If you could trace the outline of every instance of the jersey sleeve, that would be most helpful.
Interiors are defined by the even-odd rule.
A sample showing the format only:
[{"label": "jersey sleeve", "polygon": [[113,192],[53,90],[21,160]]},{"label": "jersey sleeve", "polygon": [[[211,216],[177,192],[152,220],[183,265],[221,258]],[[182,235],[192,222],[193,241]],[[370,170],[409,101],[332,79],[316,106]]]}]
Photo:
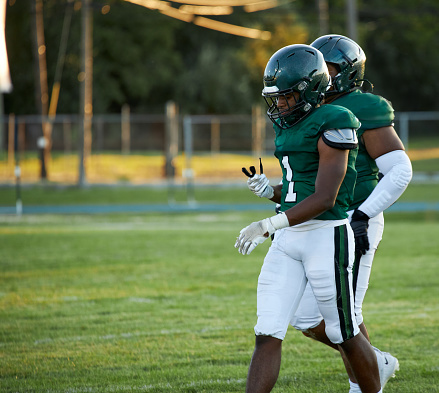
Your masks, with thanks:
[{"label": "jersey sleeve", "polygon": [[337,149],[344,150],[350,150],[355,149],[358,145],[357,135],[355,129],[349,128],[344,129],[339,129],[327,130],[323,132],[322,137],[323,141],[329,146]]},{"label": "jersey sleeve", "polygon": [[359,136],[361,136],[363,132],[367,130],[390,126],[393,126],[394,116],[394,110],[390,102],[380,96],[368,93],[363,93],[359,98],[355,112],[361,123],[361,128],[359,131]]},{"label": "jersey sleeve", "polygon": [[321,137],[326,144],[334,148],[345,150],[355,149],[358,143],[357,138],[356,131],[360,126],[361,124],[355,115],[349,110],[343,107],[329,104],[325,104],[319,108],[316,118],[317,127],[314,128],[315,135],[317,138]]},{"label": "jersey sleeve", "polygon": [[332,129],[358,129],[361,125],[359,119],[348,109],[344,107],[336,105],[328,104],[323,106],[326,110],[326,113],[324,117],[324,121],[321,128],[322,132]]}]

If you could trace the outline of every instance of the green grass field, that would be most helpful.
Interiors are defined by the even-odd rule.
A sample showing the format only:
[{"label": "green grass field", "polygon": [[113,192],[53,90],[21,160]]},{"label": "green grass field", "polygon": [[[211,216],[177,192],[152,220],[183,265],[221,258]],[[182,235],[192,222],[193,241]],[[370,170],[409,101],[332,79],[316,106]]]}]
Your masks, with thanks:
[{"label": "green grass field", "polygon": [[[66,205],[89,204],[157,204],[167,203],[171,191],[165,187],[142,186],[128,187],[106,186],[96,186],[80,188],[75,186],[37,185],[35,186],[24,186],[21,190],[21,198],[24,205]],[[202,203],[268,203],[261,199],[252,197],[249,193],[244,180],[242,186],[224,187],[195,187],[194,194],[196,201]],[[425,202],[439,202],[439,183],[430,184],[416,183],[411,183],[398,201]],[[0,188],[0,206],[14,206],[16,198],[16,189],[12,186],[5,186]],[[177,202],[185,202],[187,198],[187,191],[185,187],[175,187],[171,194]]]},{"label": "green grass field", "polygon": [[[260,246],[249,256],[241,256],[233,246],[238,231],[250,222],[266,217],[266,212],[231,212],[227,213],[177,214],[49,215],[0,216],[0,392],[244,392],[246,375],[254,343],[253,327],[256,321],[256,285],[259,272],[269,241]],[[401,369],[385,388],[385,392],[439,392],[439,243],[438,214],[392,214],[386,215],[386,231],[378,252],[364,309],[365,319],[374,345],[399,357]],[[274,392],[348,392],[348,384],[342,363],[336,352],[306,338],[291,328],[285,339],[281,372]],[[113,202],[141,204],[140,195],[151,202],[155,197],[148,190],[135,188],[131,191],[114,189]],[[436,188],[406,191],[411,200],[421,200],[423,194],[433,201]],[[105,192],[88,190],[82,203],[97,203],[105,198]],[[29,195],[44,203],[54,198],[54,192],[28,190]],[[208,197],[207,189],[204,199],[224,200],[226,193]],[[62,189],[63,197],[68,198],[68,191]],[[72,204],[79,199],[70,195]],[[1,205],[6,196],[2,191]]]}]

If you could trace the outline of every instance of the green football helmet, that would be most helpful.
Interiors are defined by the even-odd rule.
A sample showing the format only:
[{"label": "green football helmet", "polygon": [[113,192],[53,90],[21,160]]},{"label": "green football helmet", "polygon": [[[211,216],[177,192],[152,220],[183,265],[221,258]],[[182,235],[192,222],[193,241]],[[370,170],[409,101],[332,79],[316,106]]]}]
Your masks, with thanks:
[{"label": "green football helmet", "polygon": [[[336,94],[348,92],[363,85],[364,79],[366,56],[361,47],[354,41],[346,36],[332,34],[320,37],[313,42],[311,46],[319,50],[323,55],[326,62],[334,64],[339,72],[337,76],[332,79],[333,90],[328,91],[326,95]],[[365,81],[369,84],[371,82]]]},{"label": "green football helmet", "polygon": [[[297,44],[287,46],[275,52],[269,60],[266,67],[263,78],[264,86],[262,94],[268,106],[267,114],[272,122],[285,129],[291,127],[307,115],[322,102],[329,83],[329,74],[328,69],[322,54],[316,49],[308,45]],[[289,105],[288,100],[294,92],[297,92],[299,97],[294,105]],[[280,109],[278,104],[280,96],[284,97],[288,107]]]}]

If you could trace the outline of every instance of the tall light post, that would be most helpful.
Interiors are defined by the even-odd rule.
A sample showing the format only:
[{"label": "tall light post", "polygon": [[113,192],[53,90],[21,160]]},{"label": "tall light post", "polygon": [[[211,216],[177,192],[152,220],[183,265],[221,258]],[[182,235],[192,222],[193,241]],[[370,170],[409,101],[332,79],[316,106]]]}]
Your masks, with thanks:
[{"label": "tall light post", "polygon": [[325,35],[329,33],[329,21],[328,4],[328,0],[317,0],[318,11],[319,19],[319,28],[320,36]]},{"label": "tall light post", "polygon": [[358,16],[357,5],[356,0],[346,0],[346,9],[347,27],[348,37],[357,42],[358,40]]},{"label": "tall light post", "polygon": [[80,150],[79,174],[78,185],[81,187],[86,184],[86,166],[91,150],[91,133],[92,115],[93,111],[92,104],[93,59],[92,54],[93,50],[92,35],[92,14],[90,6],[90,0],[84,0],[82,4],[82,23],[81,46],[82,57],[81,70],[79,78],[81,85],[80,114],[81,121],[80,134],[80,142],[79,140]]}]

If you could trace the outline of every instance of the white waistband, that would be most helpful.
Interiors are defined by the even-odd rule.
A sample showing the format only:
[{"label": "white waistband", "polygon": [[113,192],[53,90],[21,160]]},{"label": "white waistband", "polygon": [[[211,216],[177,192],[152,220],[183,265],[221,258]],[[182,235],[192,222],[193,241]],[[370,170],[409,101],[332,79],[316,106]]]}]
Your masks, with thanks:
[{"label": "white waistband", "polygon": [[307,221],[303,223],[292,226],[285,228],[286,230],[295,231],[307,231],[325,227],[336,227],[342,225],[348,224],[349,222],[347,218],[346,219],[336,220],[315,220],[315,219]]}]

